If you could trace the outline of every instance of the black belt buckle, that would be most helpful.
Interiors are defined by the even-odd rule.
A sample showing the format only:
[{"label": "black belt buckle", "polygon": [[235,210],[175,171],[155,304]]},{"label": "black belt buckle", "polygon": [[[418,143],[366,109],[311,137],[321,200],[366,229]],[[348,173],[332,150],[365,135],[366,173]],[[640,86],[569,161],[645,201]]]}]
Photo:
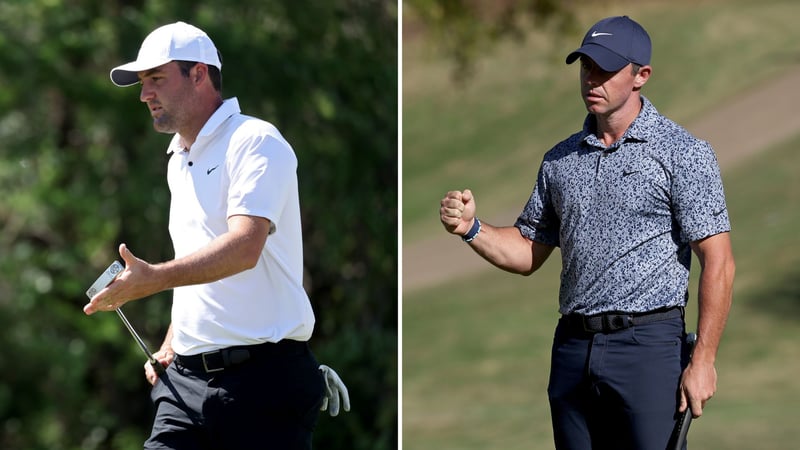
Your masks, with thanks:
[{"label": "black belt buckle", "polygon": [[604,314],[603,317],[603,328],[604,332],[610,332],[628,328],[632,325],[631,323],[630,316],[626,314]]},{"label": "black belt buckle", "polygon": [[589,319],[591,319],[587,316],[579,316],[581,320],[581,324],[583,328],[584,332],[593,333],[597,332],[595,331],[597,330],[593,330],[591,326],[589,324]]},{"label": "black belt buckle", "polygon": [[630,315],[622,313],[605,313],[592,316],[583,316],[581,321],[584,331],[590,333],[596,333],[600,332],[607,333],[624,329],[630,328],[633,324],[632,320]]},{"label": "black belt buckle", "polygon": [[250,350],[243,348],[226,348],[224,349],[207,352],[201,354],[202,365],[206,373],[211,373],[223,371],[227,368],[243,363],[251,357]]},{"label": "black belt buckle", "polygon": [[213,364],[209,364],[209,360],[207,358],[214,356],[222,356],[220,349],[215,351],[206,352],[201,354],[201,358],[203,366],[204,371],[207,373],[211,373],[223,371],[225,367],[224,363],[219,365],[218,367],[213,367]]}]

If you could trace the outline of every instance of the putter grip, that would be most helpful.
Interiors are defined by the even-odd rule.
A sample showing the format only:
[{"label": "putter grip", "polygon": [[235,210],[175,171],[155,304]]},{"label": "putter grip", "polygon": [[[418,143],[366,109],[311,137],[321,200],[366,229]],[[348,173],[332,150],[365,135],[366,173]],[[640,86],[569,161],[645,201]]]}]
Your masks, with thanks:
[{"label": "putter grip", "polygon": [[687,408],[682,414],[679,420],[678,425],[678,431],[673,450],[682,450],[683,446],[686,441],[687,436],[690,425],[692,420],[691,410],[687,405]]},{"label": "putter grip", "polygon": [[165,369],[163,365],[157,360],[154,359],[149,361],[154,370],[159,377],[165,373]]},{"label": "putter grip", "polygon": [[[692,419],[691,407],[688,404],[686,410],[681,415],[676,426],[674,434],[673,433],[674,439],[669,447],[671,449],[678,450],[682,450],[687,438],[687,436]],[[686,343],[688,344],[689,356],[690,360],[692,355],[697,336],[695,333],[689,333],[686,337]]]}]

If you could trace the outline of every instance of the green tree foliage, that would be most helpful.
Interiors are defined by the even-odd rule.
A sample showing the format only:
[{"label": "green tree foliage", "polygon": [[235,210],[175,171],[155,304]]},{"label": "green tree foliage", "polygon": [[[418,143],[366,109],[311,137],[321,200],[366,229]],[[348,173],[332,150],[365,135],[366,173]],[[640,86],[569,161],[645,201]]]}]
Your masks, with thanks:
[{"label": "green tree foliage", "polygon": [[404,25],[409,28],[418,27],[431,34],[429,41],[454,64],[452,75],[456,82],[464,82],[471,75],[475,61],[482,54],[490,50],[494,44],[504,39],[523,40],[531,29],[550,27],[558,36],[576,30],[574,10],[581,3],[589,3],[585,0],[574,0],[570,1],[552,0],[405,0],[404,5],[405,10]]},{"label": "green tree foliage", "polygon": [[[397,3],[389,0],[290,1],[220,0],[212,2],[152,0],[7,0],[0,3],[0,328],[0,449],[140,449],[153,419],[140,353],[114,314],[82,315],[86,288],[116,255],[116,246],[124,241],[137,256],[153,262],[173,257],[166,226],[169,196],[165,178],[168,136],[154,132],[137,87],[115,88],[107,77],[111,67],[133,59],[143,38],[156,27],[181,19],[206,30],[223,53],[223,95],[238,97],[244,112],[274,122],[297,151],[305,238],[306,284],[318,319],[312,346],[319,360],[337,370],[350,389],[353,411],[334,418],[322,415],[315,439],[318,448],[376,449],[394,448],[397,438]],[[151,347],[159,346],[169,320],[169,292],[126,305],[126,313]]]}]

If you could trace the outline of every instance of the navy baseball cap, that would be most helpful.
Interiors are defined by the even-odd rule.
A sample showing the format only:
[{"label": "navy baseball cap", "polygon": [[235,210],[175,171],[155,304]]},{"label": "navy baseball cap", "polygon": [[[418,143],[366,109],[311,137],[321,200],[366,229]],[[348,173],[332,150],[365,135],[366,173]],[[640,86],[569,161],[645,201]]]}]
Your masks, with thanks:
[{"label": "navy baseball cap", "polygon": [[651,56],[651,41],[648,34],[641,25],[626,16],[616,16],[603,19],[590,28],[583,39],[581,47],[569,54],[566,59],[566,64],[571,64],[582,55],[588,56],[606,72],[616,72],[630,63],[641,65],[649,65]]}]

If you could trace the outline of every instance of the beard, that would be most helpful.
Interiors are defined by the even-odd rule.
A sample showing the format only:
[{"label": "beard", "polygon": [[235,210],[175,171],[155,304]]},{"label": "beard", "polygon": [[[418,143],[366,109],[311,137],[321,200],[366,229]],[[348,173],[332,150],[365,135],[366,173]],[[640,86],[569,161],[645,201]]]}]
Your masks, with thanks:
[{"label": "beard", "polygon": [[162,97],[148,104],[148,107],[156,107],[160,108],[157,113],[152,116],[154,129],[158,132],[165,133],[176,133],[188,123],[190,118],[190,112],[194,106],[191,90],[183,86],[175,92],[163,95]]},{"label": "beard", "polygon": [[178,130],[178,125],[175,116],[163,110],[162,109],[162,114],[158,117],[153,119],[153,125],[154,129],[158,132],[165,133],[176,133]]}]

